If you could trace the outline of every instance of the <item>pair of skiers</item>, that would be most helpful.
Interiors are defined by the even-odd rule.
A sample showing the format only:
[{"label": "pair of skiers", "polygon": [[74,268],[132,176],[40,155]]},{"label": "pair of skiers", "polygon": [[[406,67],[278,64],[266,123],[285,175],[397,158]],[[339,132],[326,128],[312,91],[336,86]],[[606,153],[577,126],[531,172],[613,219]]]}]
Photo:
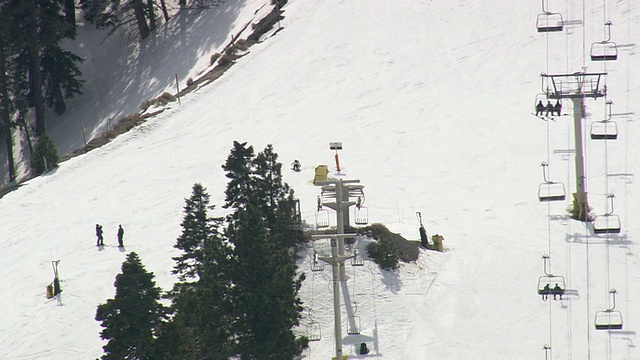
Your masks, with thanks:
[{"label": "pair of skiers", "polygon": [[543,300],[546,300],[548,297],[548,295],[553,294],[554,301],[555,300],[556,300],[558,295],[561,301],[562,300],[562,296],[564,292],[562,288],[556,283],[553,289],[550,288],[549,284],[546,284],[543,289],[542,296]]},{"label": "pair of skiers", "polygon": [[[96,224],[96,226],[97,246],[103,246],[104,244],[102,225],[98,224]],[[123,247],[123,242],[124,230],[120,224],[117,232],[117,236],[119,247]]]},{"label": "pair of skiers", "polygon": [[542,101],[540,100],[536,106],[536,116],[542,116],[545,111],[546,111],[546,116],[549,116],[549,114],[554,115],[560,116],[561,114],[562,105],[558,100],[555,105],[552,105],[550,101],[548,101],[547,106],[543,105]]}]

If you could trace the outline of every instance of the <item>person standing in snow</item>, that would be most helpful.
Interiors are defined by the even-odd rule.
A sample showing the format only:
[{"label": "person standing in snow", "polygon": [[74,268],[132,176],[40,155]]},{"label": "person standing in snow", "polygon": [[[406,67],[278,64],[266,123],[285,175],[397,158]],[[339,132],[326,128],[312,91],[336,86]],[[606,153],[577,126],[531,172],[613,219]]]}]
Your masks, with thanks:
[{"label": "person standing in snow", "polygon": [[121,225],[120,224],[118,230],[117,235],[119,247],[123,247],[123,239],[124,231]]},{"label": "person standing in snow", "polygon": [[97,246],[102,246],[104,245],[103,240],[103,232],[102,227],[100,224],[96,224],[96,230],[97,242]]}]

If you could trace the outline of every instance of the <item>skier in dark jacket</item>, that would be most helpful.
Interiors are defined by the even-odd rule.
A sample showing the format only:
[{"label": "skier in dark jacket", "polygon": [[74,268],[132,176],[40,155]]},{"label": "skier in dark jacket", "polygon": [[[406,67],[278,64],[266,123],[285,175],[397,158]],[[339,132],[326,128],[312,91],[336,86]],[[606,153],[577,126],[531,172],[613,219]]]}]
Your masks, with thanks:
[{"label": "skier in dark jacket", "polygon": [[554,106],[554,112],[557,116],[561,116],[562,105],[559,100],[558,100]]},{"label": "skier in dark jacket", "polygon": [[538,116],[542,115],[544,110],[545,110],[545,106],[543,104],[541,100],[540,100],[536,106],[536,116]]},{"label": "skier in dark jacket", "polygon": [[101,246],[104,245],[103,240],[103,232],[102,227],[100,224],[96,224],[96,230],[97,242],[97,246]]},{"label": "skier in dark jacket", "polygon": [[119,247],[123,247],[123,239],[124,231],[121,225],[120,224],[118,230],[117,235]]},{"label": "skier in dark jacket", "polygon": [[556,283],[553,289],[553,294],[554,300],[556,300],[556,296],[559,296],[560,300],[562,300],[563,289]]},{"label": "skier in dark jacket", "polygon": [[554,106],[552,105],[550,101],[549,100],[546,106],[546,116],[549,116],[551,114],[553,117],[554,110]]},{"label": "skier in dark jacket", "polygon": [[292,164],[291,169],[297,172],[299,172],[301,170],[301,166],[300,162],[296,159]]}]

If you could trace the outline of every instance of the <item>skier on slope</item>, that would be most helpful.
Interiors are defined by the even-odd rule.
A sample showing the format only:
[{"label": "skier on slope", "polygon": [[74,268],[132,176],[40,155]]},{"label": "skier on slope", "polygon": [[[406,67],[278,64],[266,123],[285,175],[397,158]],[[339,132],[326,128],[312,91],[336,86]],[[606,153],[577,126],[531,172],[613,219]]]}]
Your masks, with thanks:
[{"label": "skier on slope", "polygon": [[119,226],[117,234],[118,241],[119,247],[123,247],[123,239],[124,231],[121,224]]},{"label": "skier on slope", "polygon": [[102,246],[104,245],[103,240],[103,232],[102,227],[100,224],[96,224],[96,230],[97,242],[97,246]]},{"label": "skier on slope", "polygon": [[299,172],[301,170],[301,166],[300,162],[296,159],[292,164],[291,169],[297,172]]}]

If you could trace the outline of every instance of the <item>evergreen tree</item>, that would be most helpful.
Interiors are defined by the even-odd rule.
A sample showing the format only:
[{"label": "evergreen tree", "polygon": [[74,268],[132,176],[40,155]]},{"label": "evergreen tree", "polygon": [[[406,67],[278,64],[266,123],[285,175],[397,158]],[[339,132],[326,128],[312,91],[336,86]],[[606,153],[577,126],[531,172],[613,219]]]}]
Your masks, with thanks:
[{"label": "evergreen tree", "polygon": [[46,130],[45,124],[44,101],[41,91],[42,87],[42,80],[40,58],[39,21],[39,9],[36,4],[35,0],[25,0],[24,5],[20,5],[23,15],[26,36],[25,40],[25,48],[29,77],[29,99],[35,109],[35,115],[36,123],[35,128],[36,136],[40,136],[45,134]]},{"label": "evergreen tree", "polygon": [[161,289],[155,286],[154,275],[146,270],[136,252],[132,252],[127,255],[126,261],[122,265],[122,273],[118,274],[115,281],[116,292],[115,297],[98,306],[95,319],[101,322],[102,327],[101,338],[109,341],[103,348],[105,352],[101,359],[152,359],[154,333],[160,324],[165,313],[165,309],[159,302],[161,295]]},{"label": "evergreen tree", "polygon": [[293,230],[292,226],[294,222],[294,208],[295,204],[293,190],[282,180],[282,164],[277,161],[278,155],[273,151],[273,147],[269,144],[262,152],[257,155],[253,162],[255,166],[254,174],[255,182],[254,198],[262,198],[264,207],[263,211],[267,224],[274,239],[281,246],[285,248],[291,248],[303,241],[302,234]]},{"label": "evergreen tree", "polygon": [[[13,92],[11,74],[15,73],[11,67],[12,63],[11,59],[13,55],[9,38],[9,22],[11,18],[8,13],[8,10],[2,9],[0,12],[0,141],[4,140],[6,146],[7,156],[7,166],[9,175],[8,181],[14,181],[16,177],[13,150],[13,143],[12,130],[14,125],[11,119],[14,111],[15,110],[10,95]],[[4,1],[0,1],[0,6],[4,6]]]},{"label": "evergreen tree", "polygon": [[48,106],[53,108],[56,114],[61,115],[66,111],[66,107],[65,100],[81,93],[82,84],[85,82],[79,78],[81,73],[77,64],[83,62],[83,59],[69,51],[64,50],[56,44],[44,49],[42,59],[43,73],[43,87],[46,102]]},{"label": "evergreen tree", "polygon": [[75,0],[64,0],[64,15],[66,24],[65,37],[68,37],[74,39],[76,35],[76,15]]},{"label": "evergreen tree", "polygon": [[226,176],[229,180],[225,192],[225,203],[224,208],[234,208],[238,209],[243,207],[243,205],[248,203],[252,196],[253,187],[251,178],[252,168],[252,162],[255,156],[254,151],[252,146],[247,147],[246,143],[241,143],[234,141],[232,150],[225,163],[222,167],[226,172]]},{"label": "evergreen tree", "polygon": [[[147,38],[151,31],[155,30],[156,25],[155,4],[154,0],[146,0],[146,3],[141,0],[80,0],[79,6],[83,11],[83,15],[86,20],[96,25],[97,28],[108,28],[112,34],[117,29],[124,26],[126,27],[133,23],[137,24],[137,29],[141,39]],[[165,9],[166,5],[162,2],[161,6]]]},{"label": "evergreen tree", "polygon": [[227,186],[225,206],[234,210],[227,218],[227,236],[232,243],[236,260],[232,273],[234,283],[233,294],[237,321],[235,329],[237,342],[236,353],[242,357],[251,359],[272,358],[280,359],[291,358],[301,350],[300,345],[292,331],[293,327],[298,325],[302,308],[298,293],[304,276],[298,276],[292,249],[284,239],[291,235],[291,217],[281,216],[280,209],[285,209],[292,194],[287,185],[281,182],[281,165],[277,163],[277,157],[270,145],[260,154],[253,156],[253,148],[234,141],[234,146],[223,168],[230,180]]},{"label": "evergreen tree", "polygon": [[54,144],[52,140],[47,134],[43,134],[40,138],[38,142],[34,153],[32,159],[31,167],[35,174],[41,174],[45,172],[58,166],[59,158]]},{"label": "evergreen tree", "polygon": [[227,359],[230,354],[231,343],[232,305],[230,295],[232,285],[228,277],[232,256],[230,247],[220,233],[220,229],[223,219],[209,216],[208,211],[215,209],[209,202],[210,198],[202,184],[195,184],[190,198],[186,199],[182,224],[183,231],[174,247],[182,251],[181,255],[173,258],[176,262],[173,272],[179,279],[170,295],[174,312],[171,327],[166,327],[166,340],[180,345],[172,352],[179,358],[208,359]]},{"label": "evergreen tree", "polygon": [[369,255],[382,269],[389,270],[393,270],[399,268],[399,257],[397,253],[397,248],[392,240],[391,240],[388,235],[382,234],[378,242],[371,242],[367,245],[366,249]]},{"label": "evergreen tree", "polygon": [[67,0],[7,0],[12,19],[10,27],[11,33],[11,41],[15,50],[15,60],[17,64],[14,77],[16,82],[13,98],[16,103],[26,101],[25,107],[33,107],[35,111],[35,136],[39,137],[46,132],[45,119],[45,105],[52,107],[59,115],[66,109],[65,100],[79,93],[82,83],[78,64],[83,60],[71,52],[62,50],[61,43],[65,38],[75,36],[75,27],[70,27],[68,18],[64,14]]}]

